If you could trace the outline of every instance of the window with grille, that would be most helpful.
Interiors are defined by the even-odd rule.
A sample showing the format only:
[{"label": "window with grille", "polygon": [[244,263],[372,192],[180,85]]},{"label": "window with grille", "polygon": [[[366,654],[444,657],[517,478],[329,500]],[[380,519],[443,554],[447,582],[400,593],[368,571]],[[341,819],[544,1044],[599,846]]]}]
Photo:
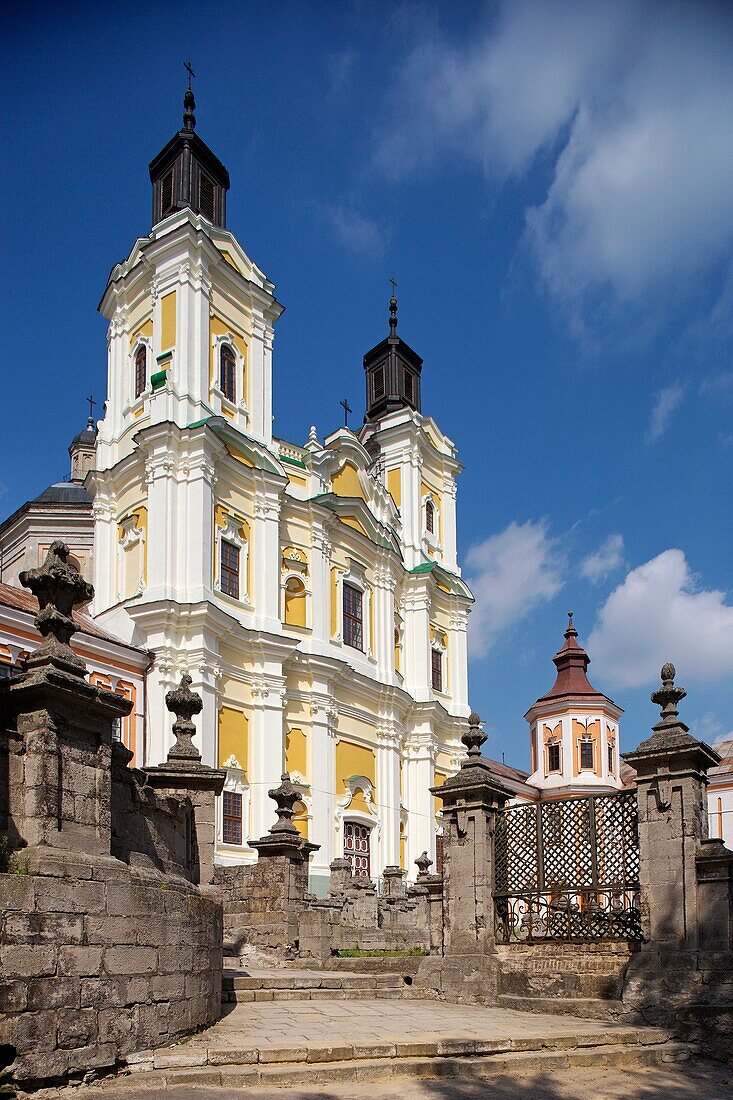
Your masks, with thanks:
[{"label": "window with grille", "polygon": [[147,354],[145,346],[141,345],[137,350],[135,357],[135,398],[139,397],[145,389],[147,380],[146,376],[147,372]]},{"label": "window with grille", "polygon": [[232,348],[227,345],[223,345],[220,354],[220,387],[223,394],[230,402],[234,403],[236,399],[236,360]]},{"label": "window with grille", "polygon": [[443,689],[443,655],[438,649],[431,649],[431,680],[433,690],[441,692]]},{"label": "window with grille", "polygon": [[220,553],[220,582],[221,590],[227,595],[238,599],[240,594],[240,549],[232,542],[222,539]]},{"label": "window with grille", "polygon": [[548,772],[557,772],[561,771],[561,748],[559,743],[552,743],[547,746],[548,762]]},{"label": "window with grille", "polygon": [[343,589],[343,638],[346,645],[363,651],[363,595],[361,590],[344,582]]},{"label": "window with grille", "polygon": [[161,181],[161,212],[163,216],[167,215],[173,209],[173,173],[171,170]]},{"label": "window with grille", "polygon": [[370,827],[352,822],[344,822],[344,858],[349,859],[352,866],[352,874],[356,877],[370,877]]},{"label": "window with grille", "polygon": [[614,770],[614,742],[609,742],[607,747],[608,755],[608,770],[611,774]]},{"label": "window with grille", "polygon": [[594,747],[592,741],[580,741],[580,768],[583,770],[593,770],[594,766]]},{"label": "window with grille", "polygon": [[222,837],[225,844],[242,845],[242,794],[224,790],[223,795],[223,828]]},{"label": "window with grille", "polygon": [[373,396],[376,401],[385,395],[385,382],[384,367],[381,366],[375,370],[373,377]]},{"label": "window with grille", "polygon": [[199,206],[201,214],[208,219],[214,221],[214,183],[209,177],[202,173],[200,176],[199,193]]},{"label": "window with grille", "polygon": [[425,518],[426,530],[431,534],[433,534],[435,529],[435,510],[432,501],[428,500],[425,506]]},{"label": "window with grille", "polygon": [[410,403],[414,403],[414,381],[412,373],[407,368],[404,372],[404,395],[406,400]]}]

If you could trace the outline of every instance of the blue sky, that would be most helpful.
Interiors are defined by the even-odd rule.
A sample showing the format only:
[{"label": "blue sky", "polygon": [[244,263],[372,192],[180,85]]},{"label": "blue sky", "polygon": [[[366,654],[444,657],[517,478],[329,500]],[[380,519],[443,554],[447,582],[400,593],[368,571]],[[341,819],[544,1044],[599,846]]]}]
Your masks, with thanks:
[{"label": "blue sky", "polygon": [[105,324],[95,310],[111,268],[151,224],[147,163],[180,124],[184,58],[190,54],[196,73],[198,131],[224,161],[232,177],[227,221],[249,254],[275,282],[286,312],[278,325],[275,358],[276,433],[301,443],[314,422],[322,435],[339,423],[342,397],[363,412],[362,354],[386,333],[388,278],[394,265],[399,284],[400,332],[425,359],[423,405],[460,447],[459,537],[465,571],[478,595],[472,622],[471,698],[490,732],[489,752],[521,765],[528,756],[524,710],[550,686],[568,607],[592,656],[591,680],[625,707],[623,748],[635,747],[655,717],[648,696],[663,660],[672,659],[689,694],[682,712],[694,730],[709,739],[733,729],[733,652],[731,466],[733,459],[733,69],[733,7],[723,4],[535,2],[497,4],[297,3],[5,4],[0,31],[5,148],[0,335],[6,411],[0,441],[0,510],[6,514],[67,471],[67,442],[85,421],[85,395],[105,396]]}]

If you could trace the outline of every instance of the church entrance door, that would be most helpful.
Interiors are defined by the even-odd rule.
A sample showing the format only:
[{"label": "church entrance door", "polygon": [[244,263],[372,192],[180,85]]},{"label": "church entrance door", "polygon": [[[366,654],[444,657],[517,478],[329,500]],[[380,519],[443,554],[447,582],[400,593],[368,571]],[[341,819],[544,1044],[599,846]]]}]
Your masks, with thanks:
[{"label": "church entrance door", "polygon": [[352,874],[356,877],[370,877],[370,830],[368,826],[352,822],[344,822],[344,858],[351,860]]}]

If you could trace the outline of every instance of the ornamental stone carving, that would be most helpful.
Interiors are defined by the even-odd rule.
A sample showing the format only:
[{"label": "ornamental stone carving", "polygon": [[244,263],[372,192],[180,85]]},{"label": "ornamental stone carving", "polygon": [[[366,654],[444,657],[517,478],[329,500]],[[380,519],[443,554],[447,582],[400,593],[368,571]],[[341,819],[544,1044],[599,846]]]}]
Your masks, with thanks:
[{"label": "ornamental stone carving", "polygon": [[186,766],[201,763],[201,756],[191,741],[197,729],[191,718],[202,711],[203,703],[200,695],[190,690],[192,679],[188,674],[184,674],[178,687],[166,694],[165,700],[168,710],[176,715],[176,720],[172,727],[176,740],[168,754],[168,763],[173,766]]},{"label": "ornamental stone carving", "polygon": [[69,641],[77,629],[72,615],[74,608],[89,603],[94,595],[94,589],[67,560],[71,549],[63,542],[57,539],[51,545],[41,567],[20,572],[19,579],[22,585],[29,588],[39,602],[39,610],[34,622],[44,640],[26,664],[31,669],[51,664],[74,676],[85,676],[86,665],[70,648]]},{"label": "ornamental stone carving", "polygon": [[466,747],[467,751],[467,759],[464,764],[469,764],[474,762],[481,757],[481,747],[487,741],[487,736],[481,728],[481,721],[480,717],[476,712],[472,712],[468,718],[469,729],[462,735],[461,740]]}]

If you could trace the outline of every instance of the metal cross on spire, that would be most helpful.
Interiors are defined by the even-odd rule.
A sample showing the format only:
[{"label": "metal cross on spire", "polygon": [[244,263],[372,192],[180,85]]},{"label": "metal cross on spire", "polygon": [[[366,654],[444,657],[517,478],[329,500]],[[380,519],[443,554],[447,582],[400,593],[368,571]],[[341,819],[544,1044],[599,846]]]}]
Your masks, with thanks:
[{"label": "metal cross on spire", "polygon": [[188,75],[187,80],[187,86],[190,91],[191,88],[191,82],[192,78],[196,75],[192,68],[190,60],[188,60],[183,63]]},{"label": "metal cross on spire", "polygon": [[349,428],[348,427],[348,418],[349,414],[353,412],[353,409],[349,406],[348,399],[345,398],[340,404],[344,411],[345,421],[345,427]]},{"label": "metal cross on spire", "polygon": [[97,403],[94,398],[90,395],[85,399],[89,405],[89,417],[90,421],[93,420],[94,413],[93,412],[94,407]]},{"label": "metal cross on spire", "polygon": [[394,275],[394,270],[392,275],[388,280],[392,287],[392,298],[396,297],[396,289],[398,285],[397,281]]}]

